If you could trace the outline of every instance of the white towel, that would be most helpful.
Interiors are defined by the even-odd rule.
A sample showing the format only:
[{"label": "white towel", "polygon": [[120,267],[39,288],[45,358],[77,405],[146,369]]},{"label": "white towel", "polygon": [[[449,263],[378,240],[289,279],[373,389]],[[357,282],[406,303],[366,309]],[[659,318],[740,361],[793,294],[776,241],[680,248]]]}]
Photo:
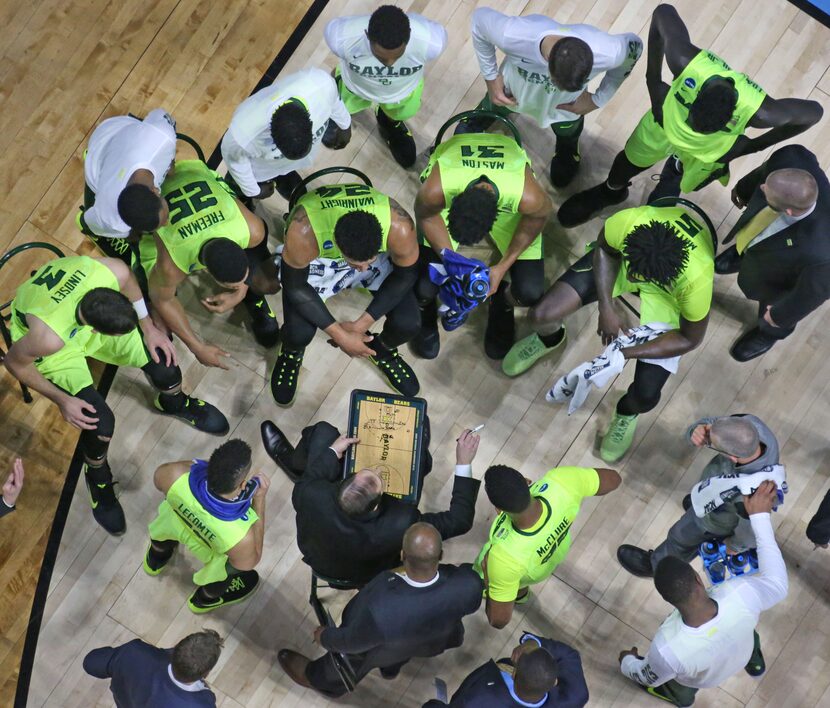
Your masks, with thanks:
[{"label": "white towel", "polygon": [[[573,414],[585,401],[592,386],[599,389],[605,386],[611,379],[622,371],[626,361],[620,350],[647,342],[674,328],[664,323],[649,323],[632,329],[616,338],[606,348],[601,355],[589,362],[584,362],[556,381],[544,398],[549,402],[569,402],[568,415]],[[643,359],[642,361],[660,366],[673,374],[677,372],[680,356],[663,359]]]},{"label": "white towel", "polygon": [[777,464],[767,466],[757,472],[749,474],[734,474],[712,477],[699,482],[692,488],[691,495],[692,506],[697,517],[702,517],[728,502],[732,502],[742,495],[751,495],[764,481],[771,480],[785,493],[787,490],[785,469],[783,465]]}]

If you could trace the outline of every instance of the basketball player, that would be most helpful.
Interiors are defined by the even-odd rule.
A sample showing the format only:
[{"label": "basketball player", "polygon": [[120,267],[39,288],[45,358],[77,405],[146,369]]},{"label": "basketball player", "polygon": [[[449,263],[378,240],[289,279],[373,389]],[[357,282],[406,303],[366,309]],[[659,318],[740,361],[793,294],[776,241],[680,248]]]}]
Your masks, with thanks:
[{"label": "basketball player", "polygon": [[[564,227],[571,227],[586,222],[604,208],[625,201],[631,178],[668,156],[658,184],[648,200],[695,191],[717,179],[725,186],[729,177],[729,164],[738,157],[765,150],[806,130],[820,120],[824,110],[818,102],[801,99],[774,99],[744,74],[734,71],[719,57],[692,44],[687,29],[674,7],[662,3],[654,11],[650,28],[646,79],[651,105],[616,158],[606,181],[571,197],[562,204],[557,216]],[[673,78],[671,86],[661,79],[664,55]],[[747,127],[770,130],[754,138],[743,136]]]},{"label": "basketball player", "polygon": [[331,50],[341,60],[334,73],[341,97],[350,114],[358,113],[376,104],[376,117],[380,134],[397,162],[404,168],[412,167],[416,158],[415,141],[404,122],[414,116],[420,108],[425,64],[436,59],[446,48],[447,32],[442,26],[415,13],[406,13],[394,5],[383,5],[368,16],[339,17],[329,22],[325,29],[325,40]]},{"label": "basketball player", "polygon": [[174,170],[162,186],[161,194],[170,206],[169,217],[154,233],[143,237],[140,246],[142,264],[148,276],[150,300],[154,309],[169,329],[181,339],[203,365],[227,368],[222,360],[227,354],[217,346],[207,343],[194,332],[176,293],[178,286],[192,273],[205,269],[225,292],[203,299],[201,304],[211,312],[224,313],[243,301],[252,319],[253,332],[258,342],[265,347],[275,346],[280,327],[265,298],[249,287],[250,274],[259,263],[268,258],[266,223],[241,203],[223,180],[203,162],[197,160],[177,161]]},{"label": "basketball player", "polygon": [[80,447],[84,456],[85,472],[94,518],[109,533],[120,536],[126,529],[124,515],[113,489],[113,476],[107,461],[107,452],[115,427],[114,414],[93,384],[86,357],[111,364],[141,368],[158,392],[153,406],[160,413],[181,418],[196,429],[223,436],[230,428],[225,416],[209,403],[183,394],[181,387],[182,379],[173,344],[153,323],[135,277],[120,259],[73,256],[53,260],[37,270],[33,276],[19,287],[12,303],[11,335],[14,342],[5,359],[6,368],[21,382],[54,402],[68,422],[81,430]]},{"label": "basketball player", "polygon": [[[442,248],[453,250],[481,242],[487,236],[496,247],[501,258],[490,269],[491,296],[485,340],[485,352],[489,358],[502,359],[513,345],[515,332],[514,306],[532,306],[542,297],[544,290],[544,263],[541,231],[552,209],[551,201],[533,175],[528,155],[511,136],[480,133],[457,135],[438,145],[421,177],[423,183],[416,198],[415,212],[419,227],[429,244],[421,250],[421,270],[416,292],[421,310],[421,330],[411,345],[416,354],[425,358],[436,358],[440,348],[436,299],[438,287],[429,280],[428,263],[439,261]],[[508,273],[510,282],[503,280]]]},{"label": "basketball player", "polygon": [[[515,111],[533,118],[541,128],[550,126],[556,138],[556,149],[550,164],[550,179],[555,188],[568,186],[576,174],[580,163],[578,142],[584,126],[584,116],[606,104],[631,72],[642,52],[642,40],[634,33],[609,34],[589,25],[563,25],[543,15],[512,17],[488,8],[478,8],[472,15],[473,46],[487,87],[487,94],[478,107],[506,114]],[[493,121],[482,117],[460,124],[456,132],[483,132]],[[599,74],[605,74],[595,94],[588,91],[587,83]],[[496,48],[506,55],[500,68],[496,61]]]},{"label": "basketball player", "polygon": [[[397,347],[417,334],[420,320],[413,290],[418,270],[418,243],[411,217],[391,198],[364,184],[339,184],[322,186],[302,196],[288,217],[283,249],[274,262],[264,263],[254,281],[257,291],[274,294],[282,284],[285,321],[282,331],[282,348],[271,377],[271,390],[277,404],[287,406],[294,401],[305,348],[312,340],[317,329],[324,330],[334,344],[352,357],[367,357],[384,375],[391,386],[407,397],[418,394],[419,384],[414,372],[398,353]],[[336,321],[324,301],[342,290],[353,287],[366,288],[373,293],[372,300],[360,317],[353,321]],[[383,316],[387,318],[380,334],[371,334],[368,329]]]},{"label": "basketball player", "polygon": [[[328,148],[339,149],[345,147],[351,137],[351,118],[338,93],[337,85],[330,75],[318,68],[306,68],[288,76],[279,78],[271,85],[256,92],[237,107],[221,144],[221,153],[229,171],[228,181],[246,198],[264,199],[272,195],[275,188],[287,200],[302,180],[296,170],[309,166],[313,163],[320,141]],[[333,123],[331,130],[326,130]]]},{"label": "basketball player", "polygon": [[572,264],[530,312],[529,318],[536,331],[515,344],[503,361],[503,372],[510,376],[521,374],[542,358],[563,345],[565,338],[564,318],[589,303],[599,302],[598,332],[604,344],[610,344],[624,326],[613,304],[613,299],[622,293],[639,292],[641,324],[664,323],[674,328],[650,341],[621,350],[625,358],[636,360],[634,380],[618,403],[608,430],[602,440],[600,455],[605,462],[618,461],[631,446],[638,416],[656,407],[670,370],[650,360],[669,359],[692,351],[703,341],[708,323],[714,279],[714,242],[709,230],[684,208],[644,206],[620,211],[606,221],[593,250]]},{"label": "basketball player", "polygon": [[143,565],[145,572],[155,577],[163,571],[179,544],[184,543],[204,566],[192,576],[197,588],[188,600],[188,609],[198,614],[240,602],[251,596],[258,586],[259,576],[255,569],[262,557],[265,517],[265,497],[271,481],[263,475],[251,477],[251,448],[241,439],[230,439],[214,450],[208,461],[197,459],[162,464],[154,474],[154,486],[165,495],[156,518],[149,524],[150,542]]},{"label": "basketball player", "polygon": [[175,158],[176,146],[176,123],[171,115],[159,108],[152,111],[142,120],[131,116],[116,116],[103,121],[92,133],[84,159],[84,173],[85,179],[84,202],[76,218],[80,230],[92,239],[107,256],[122,258],[129,266],[131,262],[130,246],[126,238],[132,236],[136,239],[141,233],[153,231],[165,218],[167,206],[160,197],[160,188]]}]

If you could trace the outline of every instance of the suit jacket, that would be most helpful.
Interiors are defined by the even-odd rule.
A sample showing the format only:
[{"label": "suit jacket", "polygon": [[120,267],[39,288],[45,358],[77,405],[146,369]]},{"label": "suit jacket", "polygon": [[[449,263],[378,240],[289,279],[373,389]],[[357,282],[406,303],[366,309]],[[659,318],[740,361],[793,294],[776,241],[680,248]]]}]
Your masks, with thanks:
[{"label": "suit jacket", "polygon": [[830,542],[830,491],[828,491],[815,514],[808,525],[806,533],[810,541],[816,544],[823,545]]},{"label": "suit jacket", "polygon": [[742,258],[738,279],[739,286],[747,297],[772,307],[771,315],[774,322],[782,328],[790,328],[830,297],[830,183],[813,153],[799,145],[789,145],[776,150],[765,163],[741,179],[736,186],[737,193],[747,204],[745,211],[725,239],[727,243],[732,240],[740,229],[767,204],[760,187],[770,172],[784,168],[797,168],[811,172],[818,185],[819,193],[815,210],[809,215],[745,251]]},{"label": "suit jacket", "polygon": [[292,493],[292,502],[296,511],[297,541],[305,562],[320,574],[360,584],[366,583],[382,571],[401,566],[400,554],[404,532],[415,522],[422,521],[433,524],[444,539],[464,534],[472,527],[480,480],[455,476],[449,511],[421,514],[415,506],[384,493],[377,509],[357,518],[348,517],[337,504],[337,495],[342,479],[342,463],[328,446],[337,435],[337,430],[327,424],[318,424],[308,443],[307,464]]},{"label": "suit jacket", "polygon": [[172,649],[161,649],[136,639],[118,647],[104,647],[93,650],[84,657],[83,665],[85,672],[97,678],[111,678],[111,691],[117,708],[146,708],[150,706],[169,708],[215,708],[216,702],[213,692],[207,688],[193,692],[186,691],[173,683],[167,669],[171,662]]},{"label": "suit jacket", "polygon": [[[453,708],[520,708],[521,704],[512,697],[494,660],[490,660],[475,670],[465,679],[448,704],[434,699],[424,704],[423,708],[440,708],[446,706]],[[566,644],[553,640],[531,635],[540,641],[543,648],[557,660],[559,668],[559,678],[556,686],[548,695],[548,699],[541,705],[559,708],[581,708],[588,703],[589,695],[583,672],[580,656],[578,652]],[[500,663],[512,664],[509,659],[501,659]]]},{"label": "suit jacket", "polygon": [[374,668],[391,667],[405,662],[414,657],[428,657],[437,655],[448,649],[460,646],[464,638],[463,617],[478,610],[482,600],[483,582],[469,563],[459,566],[440,564],[438,581],[426,587],[414,587],[393,572],[385,571],[375,577],[352,598],[344,609],[341,626],[324,629],[321,635],[321,645],[327,650],[356,656],[360,663],[354,669],[362,676]]}]

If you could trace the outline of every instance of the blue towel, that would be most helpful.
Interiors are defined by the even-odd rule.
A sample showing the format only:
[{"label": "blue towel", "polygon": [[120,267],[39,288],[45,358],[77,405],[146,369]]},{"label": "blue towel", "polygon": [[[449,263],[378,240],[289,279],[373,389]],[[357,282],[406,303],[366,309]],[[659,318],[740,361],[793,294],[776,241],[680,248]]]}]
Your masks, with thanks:
[{"label": "blue towel", "polygon": [[485,300],[490,289],[489,268],[479,260],[467,258],[450,249],[441,249],[442,263],[429,263],[429,275],[431,282],[439,286],[439,297],[447,310],[442,315],[442,325],[446,331],[451,331],[461,326],[466,321],[468,314]]},{"label": "blue towel", "polygon": [[190,469],[189,481],[190,491],[199,502],[210,514],[223,521],[248,520],[247,515],[251,505],[253,495],[259,486],[259,481],[256,477],[250,480],[240,495],[235,500],[229,500],[218,497],[210,493],[207,486],[207,472],[208,462],[200,459],[194,459]]}]

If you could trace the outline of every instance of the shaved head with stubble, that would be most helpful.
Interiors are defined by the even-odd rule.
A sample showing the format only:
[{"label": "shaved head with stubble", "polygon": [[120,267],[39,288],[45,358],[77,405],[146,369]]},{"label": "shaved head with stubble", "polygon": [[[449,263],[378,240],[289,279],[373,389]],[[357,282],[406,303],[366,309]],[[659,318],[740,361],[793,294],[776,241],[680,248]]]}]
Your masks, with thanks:
[{"label": "shaved head with stubble", "polygon": [[772,171],[766,179],[762,187],[769,206],[777,210],[791,212],[793,216],[800,214],[814,206],[818,198],[818,185],[812,174],[805,170],[794,168],[786,168]]},{"label": "shaved head with stubble", "polygon": [[440,534],[433,525],[423,522],[419,522],[412,525],[404,534],[402,548],[402,559],[407,573],[410,577],[419,576],[424,576],[428,579],[434,576],[442,556],[442,539]]}]

